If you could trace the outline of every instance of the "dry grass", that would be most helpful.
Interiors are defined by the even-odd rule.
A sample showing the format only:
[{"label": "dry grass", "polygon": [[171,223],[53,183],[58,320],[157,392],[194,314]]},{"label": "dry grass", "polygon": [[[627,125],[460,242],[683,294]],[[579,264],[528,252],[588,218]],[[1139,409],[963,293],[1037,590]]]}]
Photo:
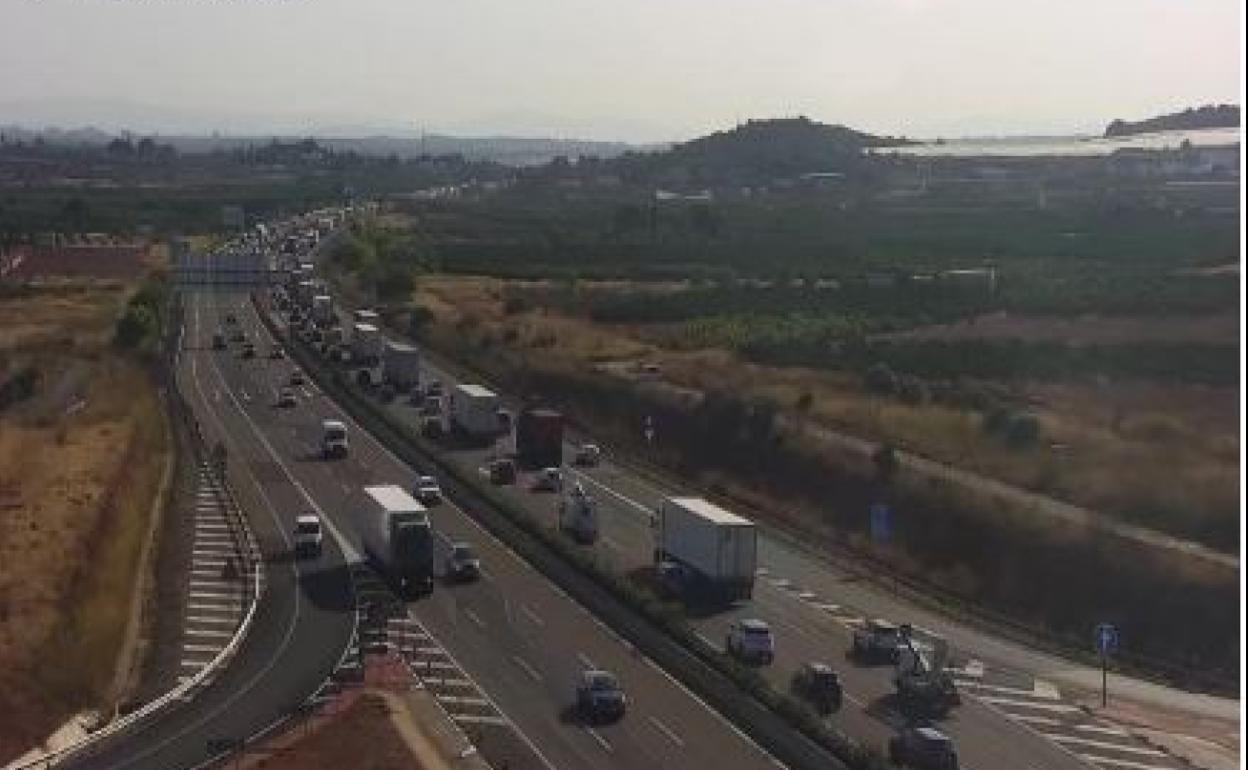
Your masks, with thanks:
[{"label": "dry grass", "polygon": [[[0,304],[0,327],[8,328],[3,319],[21,319],[21,328],[38,327],[37,332],[10,333],[4,341],[19,347],[0,351],[36,362],[45,375],[45,393],[0,415],[0,708],[6,716],[0,731],[0,759],[11,757],[36,744],[76,710],[105,701],[126,626],[135,573],[166,451],[163,413],[147,375],[134,364],[116,357],[105,347],[118,299],[111,290],[98,296],[86,291],[67,297],[26,298]],[[60,371],[74,371],[86,400],[80,408],[71,411],[55,399]],[[27,352],[37,334],[76,340],[73,346]]]},{"label": "dry grass", "polygon": [[1031,341],[1055,341],[1073,344],[1120,344],[1136,342],[1190,342],[1234,344],[1240,340],[1240,316],[1232,312],[1201,316],[1179,317],[1111,317],[1086,316],[1070,318],[1024,316],[997,312],[966,320],[881,335],[882,339],[956,340],[981,339],[1015,339]]},{"label": "dry grass", "polygon": [[[675,351],[656,348],[639,340],[627,327],[606,327],[539,309],[508,316],[501,301],[503,280],[461,277],[424,280],[418,300],[433,311],[444,333],[517,351],[544,366],[586,368],[604,361],[657,361],[663,366],[664,378],[674,386],[703,390],[715,388],[765,397],[794,412],[800,398],[810,396],[806,414],[818,424],[871,440],[889,440],[934,459],[1149,525],[1181,531],[1232,526],[1238,515],[1239,399],[1236,389],[1188,385],[1121,383],[1108,386],[1069,384],[1027,384],[1016,393],[1038,415],[1044,427],[1045,445],[1027,451],[1009,450],[983,431],[979,415],[936,404],[911,406],[866,395],[854,376],[810,369],[763,366],[749,363],[724,350]],[[1149,333],[1220,335],[1230,334],[1227,320],[1218,317],[1175,328],[1141,319],[1105,326],[1104,319],[1040,324],[1032,332],[1090,335],[1097,328],[1114,339]],[[1001,329],[1031,328],[1025,319],[1001,319]],[[1165,520],[1182,515],[1182,523]]]}]

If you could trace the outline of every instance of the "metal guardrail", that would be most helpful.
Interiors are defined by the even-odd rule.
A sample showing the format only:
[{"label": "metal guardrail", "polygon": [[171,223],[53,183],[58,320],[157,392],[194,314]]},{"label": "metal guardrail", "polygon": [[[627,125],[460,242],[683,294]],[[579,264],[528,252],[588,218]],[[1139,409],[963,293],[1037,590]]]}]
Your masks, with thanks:
[{"label": "metal guardrail", "polygon": [[[70,745],[21,764],[8,764],[3,770],[34,770],[55,767],[74,759],[86,756],[103,742],[138,726],[172,704],[189,700],[194,692],[210,683],[221,669],[233,656],[250,628],[264,588],[262,559],[254,535],[248,526],[231,488],[222,473],[221,480],[225,495],[225,507],[232,521],[231,531],[244,561],[244,573],[252,573],[252,590],[248,596],[250,605],[231,640],[211,661],[192,677],[139,709],[113,721]],[[177,336],[167,335],[164,378],[171,416],[184,422],[192,438],[191,444],[197,460],[207,455],[207,443],[189,405],[185,401],[176,387],[177,360],[184,332],[178,314]]]}]

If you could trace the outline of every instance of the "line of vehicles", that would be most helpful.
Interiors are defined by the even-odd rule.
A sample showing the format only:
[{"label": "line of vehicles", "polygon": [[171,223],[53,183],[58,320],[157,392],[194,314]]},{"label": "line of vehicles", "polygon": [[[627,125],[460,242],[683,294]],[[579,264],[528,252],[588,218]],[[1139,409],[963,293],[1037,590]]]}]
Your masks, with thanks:
[{"label": "line of vehicles", "polygon": [[[533,492],[555,492],[555,525],[576,543],[591,546],[599,537],[598,501],[579,483],[565,483],[564,418],[557,410],[538,406],[511,415],[498,395],[484,386],[464,382],[448,388],[437,379],[423,380],[420,351],[412,345],[385,339],[376,311],[356,309],[346,330],[324,283],[315,278],[311,263],[299,261],[296,251],[286,287],[274,289],[272,300],[287,315],[290,333],[329,361],[350,367],[358,384],[374,389],[385,402],[405,392],[408,403],[420,411],[422,432],[434,438],[456,437],[465,445],[494,446],[498,452],[486,470],[494,484],[516,484],[522,470],[529,471]],[[687,604],[731,604],[751,599],[757,570],[757,529],[753,521],[697,497],[668,497],[653,511],[654,577],[658,590]],[[367,556],[406,596],[433,590],[435,539],[426,506],[437,506],[444,497],[435,477],[421,474],[409,490],[395,485],[367,486],[351,499],[351,520],[356,524]],[[906,625],[875,619],[856,631],[847,656],[864,663],[888,663],[894,666],[893,681],[900,704],[916,713],[942,712],[960,701],[952,678],[944,668],[948,653],[943,644],[919,648]],[[937,729],[921,723],[901,730],[888,744],[892,761],[914,767],[950,770],[958,766],[953,743]],[[609,671],[590,669],[581,672],[575,687],[575,709],[586,721],[620,719],[628,708],[620,681]],[[840,709],[844,694],[838,673],[826,662],[812,661],[801,664],[790,679],[790,692],[824,715]],[[725,637],[724,652],[748,664],[769,665],[776,659],[776,639],[768,623],[748,617],[732,623]],[[443,574],[447,580],[473,580],[481,574],[481,563],[470,543],[447,543]],[[328,460],[348,456],[347,426],[328,418],[321,422],[320,455]],[[296,524],[296,550],[303,554],[319,554],[322,534],[316,516],[301,516]],[[598,466],[603,454],[599,445],[588,443],[574,447],[570,463],[584,467]],[[294,370],[289,385],[302,385],[302,373]]]}]

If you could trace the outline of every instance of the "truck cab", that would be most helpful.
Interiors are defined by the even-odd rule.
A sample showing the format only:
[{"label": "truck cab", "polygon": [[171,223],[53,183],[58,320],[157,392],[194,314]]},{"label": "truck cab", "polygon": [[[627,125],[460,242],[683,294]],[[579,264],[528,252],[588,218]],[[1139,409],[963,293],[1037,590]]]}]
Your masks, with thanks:
[{"label": "truck cab", "polygon": [[305,514],[297,517],[294,532],[294,548],[296,557],[319,556],[322,550],[323,533],[319,517],[314,514]]},{"label": "truck cab", "polygon": [[774,659],[774,638],[770,627],[766,622],[756,619],[744,619],[735,622],[730,626],[726,639],[725,648],[729,655],[742,661],[751,663],[770,664]]},{"label": "truck cab", "polygon": [[336,420],[323,420],[321,424],[321,453],[324,458],[328,459],[345,458],[348,453],[348,447],[347,430],[345,424]]},{"label": "truck cab", "polygon": [[877,618],[867,620],[862,627],[854,631],[851,654],[864,662],[882,662],[896,663],[899,658],[899,651],[903,643],[901,627],[889,621]]}]

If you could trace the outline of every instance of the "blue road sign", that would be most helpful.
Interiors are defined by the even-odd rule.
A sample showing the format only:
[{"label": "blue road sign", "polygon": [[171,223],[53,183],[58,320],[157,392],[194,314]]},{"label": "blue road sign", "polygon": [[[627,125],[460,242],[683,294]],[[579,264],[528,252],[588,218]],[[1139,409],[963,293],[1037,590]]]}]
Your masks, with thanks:
[{"label": "blue road sign", "polygon": [[1096,626],[1094,635],[1094,639],[1096,650],[1100,655],[1108,655],[1114,653],[1118,650],[1119,642],[1119,634],[1117,628],[1113,625],[1109,623],[1101,623]]},{"label": "blue road sign", "polygon": [[871,505],[869,509],[870,519],[870,529],[871,537],[874,542],[880,543],[888,541],[891,537],[892,532],[891,511],[888,505],[883,503],[876,503]]}]

